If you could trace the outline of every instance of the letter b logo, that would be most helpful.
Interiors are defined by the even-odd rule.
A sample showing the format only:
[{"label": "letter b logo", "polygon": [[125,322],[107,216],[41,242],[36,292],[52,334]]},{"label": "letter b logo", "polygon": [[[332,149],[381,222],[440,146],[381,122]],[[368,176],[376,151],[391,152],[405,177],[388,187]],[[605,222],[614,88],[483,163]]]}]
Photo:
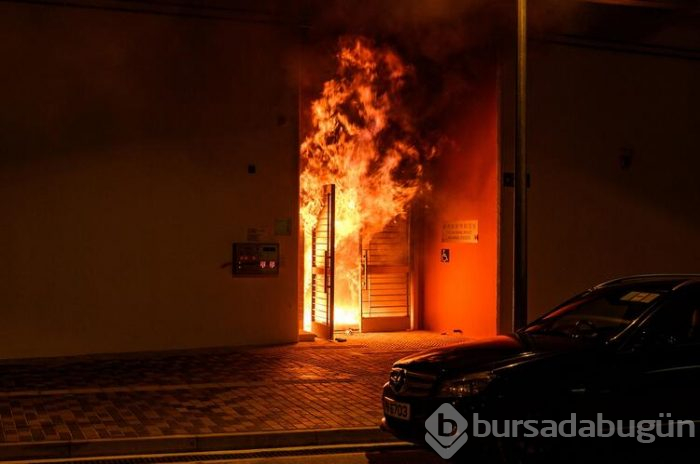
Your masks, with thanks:
[{"label": "letter b logo", "polygon": [[425,422],[426,431],[425,440],[442,458],[449,459],[467,442],[468,438],[466,431],[468,424],[467,420],[449,403],[443,403]]},{"label": "letter b logo", "polygon": [[445,437],[452,436],[457,432],[457,425],[456,421],[448,418],[446,419],[444,413],[438,413],[438,420],[439,428],[438,433],[441,437]]}]

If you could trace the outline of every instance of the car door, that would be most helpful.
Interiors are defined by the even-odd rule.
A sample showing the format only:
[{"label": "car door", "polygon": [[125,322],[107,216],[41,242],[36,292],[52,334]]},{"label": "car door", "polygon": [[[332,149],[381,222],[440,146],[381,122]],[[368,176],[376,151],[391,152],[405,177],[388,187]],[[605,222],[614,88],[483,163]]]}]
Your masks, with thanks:
[{"label": "car door", "polygon": [[663,419],[667,413],[674,419],[700,419],[700,403],[697,398],[700,387],[700,286],[694,285],[680,290],[644,321],[630,344],[630,349],[620,355],[618,365],[618,379],[617,412],[624,416],[647,419]]}]

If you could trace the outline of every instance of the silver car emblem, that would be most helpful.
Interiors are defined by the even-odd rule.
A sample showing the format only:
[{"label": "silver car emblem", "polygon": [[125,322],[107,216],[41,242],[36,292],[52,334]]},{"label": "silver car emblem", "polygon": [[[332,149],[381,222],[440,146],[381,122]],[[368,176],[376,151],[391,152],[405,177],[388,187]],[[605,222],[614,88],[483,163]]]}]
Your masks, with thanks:
[{"label": "silver car emblem", "polygon": [[392,389],[395,393],[401,393],[405,389],[406,383],[406,370],[402,368],[392,368],[390,375],[390,380],[389,382]]}]

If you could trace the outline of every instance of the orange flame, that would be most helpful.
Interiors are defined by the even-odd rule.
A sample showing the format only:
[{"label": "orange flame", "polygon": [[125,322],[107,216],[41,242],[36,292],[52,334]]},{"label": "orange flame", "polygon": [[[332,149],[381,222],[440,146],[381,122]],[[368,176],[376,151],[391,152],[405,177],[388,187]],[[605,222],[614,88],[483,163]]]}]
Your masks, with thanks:
[{"label": "orange flame", "polygon": [[[360,244],[380,231],[394,218],[405,214],[407,206],[423,186],[421,161],[434,155],[432,149],[423,154],[414,141],[416,132],[412,126],[411,119],[401,107],[402,91],[414,71],[389,47],[379,47],[366,38],[341,39],[336,78],[325,82],[321,97],[312,103],[312,132],[301,145],[302,172],[300,178],[301,202],[301,218],[305,233],[305,267],[310,266],[311,256],[310,235],[316,225],[319,212],[322,208],[322,185],[336,184],[335,245],[336,249],[335,316],[336,325],[355,325],[359,322],[360,290]],[[311,272],[305,268],[305,328],[309,329]]]}]

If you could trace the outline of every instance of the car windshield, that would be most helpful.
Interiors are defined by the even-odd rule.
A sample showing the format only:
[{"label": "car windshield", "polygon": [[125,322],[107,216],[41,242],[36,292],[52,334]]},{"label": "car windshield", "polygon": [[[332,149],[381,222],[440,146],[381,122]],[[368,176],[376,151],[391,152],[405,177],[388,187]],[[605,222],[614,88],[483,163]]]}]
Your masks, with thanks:
[{"label": "car windshield", "polygon": [[529,325],[522,332],[529,334],[543,334],[588,339],[608,340],[621,332],[639,317],[645,310],[658,301],[665,291],[659,288],[637,287],[624,286],[620,287],[597,289],[586,293],[547,314]]}]

